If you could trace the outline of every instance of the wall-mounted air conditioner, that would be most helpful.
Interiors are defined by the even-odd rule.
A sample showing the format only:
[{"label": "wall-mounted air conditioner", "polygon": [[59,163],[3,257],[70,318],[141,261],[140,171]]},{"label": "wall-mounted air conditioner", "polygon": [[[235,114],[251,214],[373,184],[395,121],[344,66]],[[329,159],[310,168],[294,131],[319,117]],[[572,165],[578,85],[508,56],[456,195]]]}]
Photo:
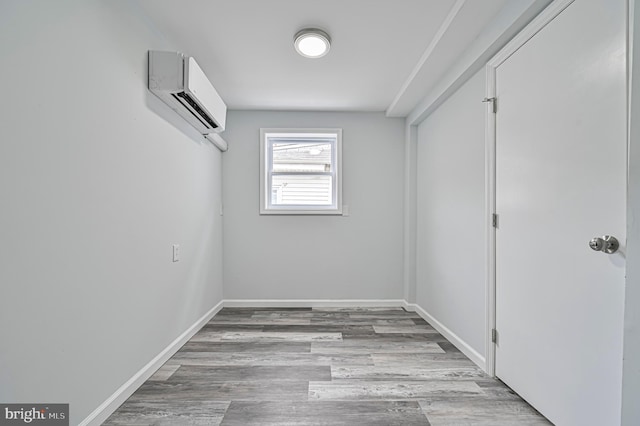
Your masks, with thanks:
[{"label": "wall-mounted air conditioner", "polygon": [[178,52],[149,51],[149,75],[148,86],[151,91],[166,103],[186,120],[202,134],[218,133],[224,131],[226,119],[226,105],[221,98],[202,70],[193,58]]}]

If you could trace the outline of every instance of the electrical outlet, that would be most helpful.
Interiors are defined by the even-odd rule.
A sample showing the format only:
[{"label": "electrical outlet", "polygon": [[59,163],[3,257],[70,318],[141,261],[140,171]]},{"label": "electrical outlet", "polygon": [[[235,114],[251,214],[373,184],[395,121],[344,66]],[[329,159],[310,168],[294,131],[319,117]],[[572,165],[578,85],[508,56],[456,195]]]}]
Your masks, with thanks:
[{"label": "electrical outlet", "polygon": [[173,262],[178,262],[180,258],[180,248],[179,244],[174,244],[173,247]]}]

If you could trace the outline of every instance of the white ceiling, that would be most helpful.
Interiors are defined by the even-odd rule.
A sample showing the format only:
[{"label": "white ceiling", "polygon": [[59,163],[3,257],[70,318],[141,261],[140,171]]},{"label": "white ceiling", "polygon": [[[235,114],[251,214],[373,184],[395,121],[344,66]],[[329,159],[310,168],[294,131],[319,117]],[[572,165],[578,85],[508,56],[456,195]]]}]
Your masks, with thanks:
[{"label": "white ceiling", "polygon": [[[487,25],[510,0],[225,0],[136,0],[142,11],[176,49],[196,58],[230,109],[326,110],[337,111],[384,111],[393,116],[406,116],[430,88],[434,86]],[[306,59],[297,54],[293,46],[294,33],[305,27],[318,27],[328,32],[332,39],[331,52],[321,59]]]}]

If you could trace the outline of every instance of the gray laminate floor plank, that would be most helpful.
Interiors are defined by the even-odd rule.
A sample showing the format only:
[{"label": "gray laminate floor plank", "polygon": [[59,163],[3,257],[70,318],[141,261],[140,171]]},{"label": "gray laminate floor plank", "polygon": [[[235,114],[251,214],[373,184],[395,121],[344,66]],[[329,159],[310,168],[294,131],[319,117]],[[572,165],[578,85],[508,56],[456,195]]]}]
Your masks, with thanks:
[{"label": "gray laminate floor plank", "polygon": [[355,319],[390,319],[394,318],[411,319],[413,318],[418,319],[422,319],[417,313],[398,310],[391,311],[385,310],[375,311],[365,310],[360,311],[353,311],[349,314],[350,318]]},{"label": "gray laminate floor plank", "polygon": [[456,425],[549,425],[548,421],[504,384],[488,376],[417,314],[396,308],[224,308],[213,318],[124,403],[104,424],[110,426],[173,425],[280,426],[307,425],[367,426]]},{"label": "gray laminate floor plank", "polygon": [[447,364],[450,368],[455,367],[474,366],[476,365],[461,353],[417,353],[413,352],[411,353],[372,353],[371,356],[375,365],[415,365],[419,366],[426,365],[433,365],[441,368]]},{"label": "gray laminate floor plank", "polygon": [[[265,327],[265,331],[240,331],[222,332],[221,341],[239,341],[243,342],[264,341],[299,342],[324,341],[337,341],[342,340],[342,334],[335,331],[313,330],[311,326],[306,329],[301,329],[296,326],[282,326],[275,329]],[[287,327],[297,327],[291,330]]]},{"label": "gray laminate floor plank", "polygon": [[251,382],[243,381],[222,381],[218,382],[206,381],[188,381],[182,382],[170,381],[162,382],[145,382],[129,400],[133,402],[161,402],[165,401],[173,403],[180,401],[237,401],[241,400],[294,401],[304,401],[308,400],[309,381],[255,381]]},{"label": "gray laminate floor plank", "polygon": [[439,346],[447,353],[461,353],[461,351],[454,345],[447,341],[443,342],[437,342],[438,346]]},{"label": "gray laminate floor plank", "polygon": [[182,425],[187,426],[208,426],[220,424],[229,406],[230,401],[192,401],[185,400],[176,402],[166,401],[157,402],[151,401],[128,401],[119,407],[118,411],[107,420],[103,426],[141,426],[145,425],[170,426]]},{"label": "gray laminate floor plank", "polygon": [[[310,311],[256,311],[249,317],[256,319],[307,319],[316,318],[322,315],[316,312]],[[342,319],[348,317],[348,314],[344,313],[326,313],[322,316],[329,316],[338,319]]]},{"label": "gray laminate floor plank", "polygon": [[355,334],[343,333],[343,340],[362,339],[372,339],[377,341],[386,342],[420,341],[439,342],[447,342],[447,339],[439,333],[384,333],[382,334],[373,332],[371,333],[365,333]]},{"label": "gray laminate floor plank", "polygon": [[390,333],[397,334],[434,333],[438,333],[434,328],[428,325],[417,325],[413,324],[411,325],[373,325],[374,330],[376,334]]},{"label": "gray laminate floor plank", "polygon": [[314,307],[311,312],[345,312],[350,314],[353,313],[371,314],[372,313],[396,313],[399,315],[404,315],[409,313],[401,307]]},{"label": "gray laminate floor plank", "polygon": [[519,400],[479,399],[460,399],[452,398],[445,400],[419,401],[423,411],[433,425],[505,425],[552,425],[546,420],[540,414],[523,400]]},{"label": "gray laminate floor plank", "polygon": [[199,333],[204,332],[236,331],[239,332],[252,332],[250,331],[258,332],[264,330],[264,325],[256,323],[248,322],[241,323],[225,322],[214,322],[210,321],[201,329]]},{"label": "gray laminate floor plank", "polygon": [[222,313],[232,313],[251,312],[251,314],[258,312],[282,312],[286,313],[291,312],[312,312],[314,308],[306,307],[289,307],[285,308],[273,307],[236,307],[232,308],[226,307],[221,310]]},{"label": "gray laminate floor plank", "polygon": [[264,381],[300,381],[302,382],[311,380],[318,381],[331,381],[332,377],[330,365],[288,366],[246,365],[240,366],[191,366],[183,365],[167,380],[170,382],[189,382],[193,383],[229,381],[229,382]]},{"label": "gray laminate floor plank", "polygon": [[165,364],[152,375],[148,380],[151,381],[164,381],[168,379],[179,369],[180,365]]},{"label": "gray laminate floor plank", "polygon": [[331,376],[333,380],[337,381],[341,379],[360,380],[371,380],[390,381],[396,382],[403,381],[432,381],[453,380],[457,381],[468,380],[476,380],[486,378],[485,374],[482,370],[475,366],[446,368],[440,368],[427,363],[426,365],[410,366],[397,364],[384,366],[335,366],[331,368]]},{"label": "gray laminate floor plank", "polygon": [[445,381],[389,381],[391,382],[372,380],[336,380],[329,382],[309,382],[309,399],[350,401],[359,400],[415,400],[433,397],[453,397],[463,395],[483,395],[482,389],[473,381],[455,381],[451,380]]},{"label": "gray laminate floor plank", "polygon": [[249,324],[253,324],[258,326],[269,325],[301,325],[303,326],[311,324],[311,319],[307,319],[301,318],[297,319],[277,318],[252,318],[228,319],[221,319],[210,322],[206,325],[211,328],[215,326],[223,327],[226,326],[240,326]]},{"label": "gray laminate floor plank", "polygon": [[313,342],[236,342],[230,341],[210,342],[188,341],[180,350],[180,352],[198,352],[221,353],[263,352],[278,353],[310,353]]},{"label": "gray laminate floor plank", "polygon": [[229,407],[221,425],[230,426],[269,425],[277,426],[292,425],[317,426],[321,425],[332,426],[422,426],[430,424],[417,401],[377,401],[373,402],[361,401],[355,402],[347,401],[261,402],[234,402]]},{"label": "gray laminate floor plank", "polygon": [[242,309],[236,308],[234,309],[224,308],[215,315],[212,319],[223,317],[232,317],[230,316],[239,317],[249,317],[253,315],[256,309]]},{"label": "gray laminate floor plank", "polygon": [[[377,319],[360,318],[360,319],[347,318],[340,321],[341,325],[359,326],[371,326],[375,325],[392,326],[415,326],[416,324],[410,319],[393,318]],[[328,318],[325,317],[321,318],[310,318],[310,325],[318,326],[327,325],[336,325],[336,320],[333,318]],[[368,327],[366,331],[371,331]]]},{"label": "gray laminate floor plank", "polygon": [[335,365],[339,366],[346,365],[374,365],[371,355],[367,354],[350,353],[324,354],[298,353],[272,353],[264,352],[222,353],[218,353],[213,356],[211,354],[202,352],[179,352],[166,363],[170,365],[174,364],[195,366],[252,365],[283,366],[316,366]]},{"label": "gray laminate floor plank", "polygon": [[329,341],[337,341],[342,340],[343,336],[340,332],[328,332],[308,330],[306,331],[292,331],[285,329],[281,331],[241,330],[233,329],[229,331],[225,331],[224,329],[212,331],[211,328],[206,328],[194,335],[190,341],[191,342],[287,342],[285,343],[296,342]]},{"label": "gray laminate floor plank", "polygon": [[357,339],[347,339],[337,342],[311,342],[311,353],[330,353],[334,354],[341,353],[363,353],[370,354],[375,353],[379,354],[384,353],[439,353],[444,354],[445,352],[437,342],[417,341],[398,342],[369,339]]},{"label": "gray laminate floor plank", "polygon": [[301,333],[306,333],[310,332],[319,333],[340,333],[352,335],[358,335],[362,334],[373,335],[376,333],[372,324],[362,323],[362,324],[330,323],[325,324],[295,325],[284,325],[280,324],[276,325],[267,325],[263,326],[263,332],[278,332]]}]

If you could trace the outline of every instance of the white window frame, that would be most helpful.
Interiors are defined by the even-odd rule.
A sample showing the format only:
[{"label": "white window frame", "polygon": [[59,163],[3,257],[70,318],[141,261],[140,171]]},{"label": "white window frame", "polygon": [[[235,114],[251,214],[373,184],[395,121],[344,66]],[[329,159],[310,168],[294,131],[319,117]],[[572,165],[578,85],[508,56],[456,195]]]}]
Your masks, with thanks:
[{"label": "white window frame", "polygon": [[[342,129],[336,128],[260,128],[260,215],[342,215]],[[271,143],[267,140],[269,136],[287,138],[298,138],[302,140],[321,134],[326,134],[336,138],[332,151],[332,170],[326,173],[332,176],[332,194],[333,204],[329,206],[307,205],[271,205],[271,178],[273,174]],[[323,173],[315,172],[308,175],[317,175]]]}]

